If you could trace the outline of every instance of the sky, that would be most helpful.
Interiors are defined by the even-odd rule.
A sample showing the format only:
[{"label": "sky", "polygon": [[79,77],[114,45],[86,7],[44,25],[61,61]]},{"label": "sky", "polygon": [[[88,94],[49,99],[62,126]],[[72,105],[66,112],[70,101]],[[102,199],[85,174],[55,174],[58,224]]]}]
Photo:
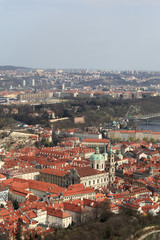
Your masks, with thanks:
[{"label": "sky", "polygon": [[68,68],[72,69],[76,68],[93,69],[128,70],[137,70],[160,71],[160,0],[0,0],[0,65],[8,65],[21,66],[35,68]]}]

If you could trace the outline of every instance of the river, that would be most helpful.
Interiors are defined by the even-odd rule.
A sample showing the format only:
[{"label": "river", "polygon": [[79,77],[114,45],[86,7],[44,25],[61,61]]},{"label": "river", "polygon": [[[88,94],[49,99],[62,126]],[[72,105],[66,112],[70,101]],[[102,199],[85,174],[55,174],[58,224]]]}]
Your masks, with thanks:
[{"label": "river", "polygon": [[159,121],[154,120],[152,121],[147,124],[143,121],[142,121],[138,123],[137,124],[138,129],[141,130],[151,130],[155,132],[160,132],[160,119]]}]

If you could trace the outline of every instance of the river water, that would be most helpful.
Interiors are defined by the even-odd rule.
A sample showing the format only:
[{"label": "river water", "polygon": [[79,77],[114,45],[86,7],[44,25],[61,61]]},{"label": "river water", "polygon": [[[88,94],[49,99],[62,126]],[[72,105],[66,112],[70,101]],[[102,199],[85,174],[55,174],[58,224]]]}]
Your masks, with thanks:
[{"label": "river water", "polygon": [[141,122],[137,123],[137,126],[138,130],[151,130],[155,132],[160,132],[160,120],[154,120],[152,121],[147,124],[143,121],[144,122]]}]

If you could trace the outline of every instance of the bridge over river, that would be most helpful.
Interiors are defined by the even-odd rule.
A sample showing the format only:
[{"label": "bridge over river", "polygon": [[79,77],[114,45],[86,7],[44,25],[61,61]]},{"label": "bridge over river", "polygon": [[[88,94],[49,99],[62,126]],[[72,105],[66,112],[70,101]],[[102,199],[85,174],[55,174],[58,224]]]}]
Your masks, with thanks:
[{"label": "bridge over river", "polygon": [[156,112],[158,113],[146,114],[148,115],[142,115],[132,116],[130,119],[134,121],[139,121],[143,120],[147,122],[149,121],[149,119],[157,118],[160,117],[160,112]]}]

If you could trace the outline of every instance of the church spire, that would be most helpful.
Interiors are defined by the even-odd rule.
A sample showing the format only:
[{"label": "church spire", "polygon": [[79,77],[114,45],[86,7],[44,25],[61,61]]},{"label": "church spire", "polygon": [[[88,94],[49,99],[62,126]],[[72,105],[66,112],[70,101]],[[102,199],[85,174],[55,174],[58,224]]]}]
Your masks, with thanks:
[{"label": "church spire", "polygon": [[96,147],[95,152],[97,154],[101,153],[100,152],[99,147]]},{"label": "church spire", "polygon": [[110,150],[108,152],[109,155],[112,155],[113,154],[112,145],[110,145]]}]

